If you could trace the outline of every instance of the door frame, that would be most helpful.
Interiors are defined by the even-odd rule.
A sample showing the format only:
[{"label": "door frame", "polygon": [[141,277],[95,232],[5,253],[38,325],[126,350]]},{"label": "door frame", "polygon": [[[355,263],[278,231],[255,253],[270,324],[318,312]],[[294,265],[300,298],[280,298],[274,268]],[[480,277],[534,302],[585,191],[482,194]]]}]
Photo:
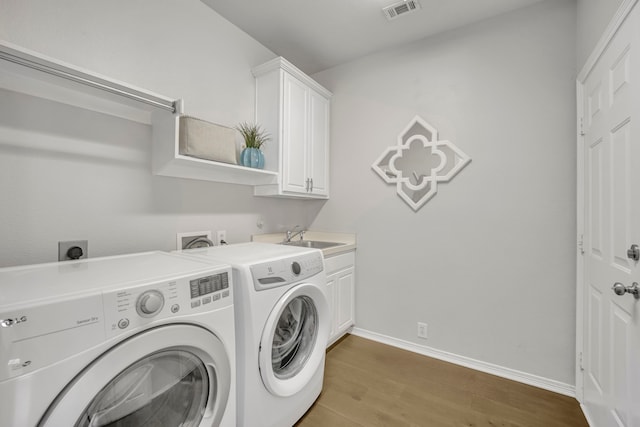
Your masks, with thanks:
[{"label": "door frame", "polygon": [[583,134],[584,102],[584,83],[611,41],[633,8],[639,0],[624,0],[621,4],[578,75],[576,82],[577,110],[577,208],[577,223],[576,288],[576,368],[575,379],[576,385],[575,390],[577,399],[583,408],[584,390],[582,359],[585,344],[584,311],[584,281],[585,275],[584,250],[583,246],[585,230],[585,188],[584,184],[585,174],[585,152],[583,148],[584,138]]}]

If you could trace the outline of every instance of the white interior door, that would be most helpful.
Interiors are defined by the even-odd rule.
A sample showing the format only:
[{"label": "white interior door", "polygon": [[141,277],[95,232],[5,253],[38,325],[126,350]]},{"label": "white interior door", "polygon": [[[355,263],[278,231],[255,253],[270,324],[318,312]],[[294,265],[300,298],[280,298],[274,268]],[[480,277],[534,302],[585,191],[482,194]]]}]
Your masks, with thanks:
[{"label": "white interior door", "polygon": [[628,251],[634,243],[640,245],[640,131],[637,123],[640,119],[640,7],[636,6],[623,22],[583,82],[583,133],[584,203],[584,279],[581,285],[583,321],[581,327],[583,334],[582,345],[583,359],[581,372],[583,407],[593,426],[613,426],[640,427],[640,300],[630,293],[618,296],[612,289],[613,285],[629,287],[635,282],[640,282],[640,264]]}]

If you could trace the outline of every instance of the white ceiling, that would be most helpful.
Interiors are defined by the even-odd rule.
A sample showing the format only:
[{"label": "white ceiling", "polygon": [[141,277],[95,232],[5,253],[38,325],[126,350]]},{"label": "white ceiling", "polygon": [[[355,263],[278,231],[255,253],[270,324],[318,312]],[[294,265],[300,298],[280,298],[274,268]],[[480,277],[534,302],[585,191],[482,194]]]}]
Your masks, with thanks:
[{"label": "white ceiling", "polygon": [[393,4],[396,0],[200,0],[277,54],[284,57],[309,74],[324,70],[371,53],[424,38],[431,35],[475,22],[509,11],[530,5],[543,0],[420,0],[421,10],[403,15],[389,22],[381,11],[383,7]]}]

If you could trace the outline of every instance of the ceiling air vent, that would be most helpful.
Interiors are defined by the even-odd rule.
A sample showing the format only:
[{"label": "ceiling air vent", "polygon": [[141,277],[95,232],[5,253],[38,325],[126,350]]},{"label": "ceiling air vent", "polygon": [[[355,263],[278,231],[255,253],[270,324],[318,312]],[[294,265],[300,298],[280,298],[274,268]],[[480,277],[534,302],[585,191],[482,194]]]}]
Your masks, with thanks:
[{"label": "ceiling air vent", "polygon": [[401,15],[404,15],[413,12],[418,11],[421,7],[417,0],[408,0],[395,3],[382,9],[387,19],[391,20],[395,19]]}]

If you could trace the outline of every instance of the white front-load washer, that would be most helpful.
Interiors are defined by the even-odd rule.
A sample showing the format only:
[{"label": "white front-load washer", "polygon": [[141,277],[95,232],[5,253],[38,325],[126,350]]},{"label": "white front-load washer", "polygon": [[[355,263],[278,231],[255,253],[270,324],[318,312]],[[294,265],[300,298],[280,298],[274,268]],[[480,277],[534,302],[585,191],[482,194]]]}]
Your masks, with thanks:
[{"label": "white front-load washer", "polygon": [[75,426],[232,427],[236,426],[235,341],[233,293],[230,266],[199,261],[161,252],[139,254],[0,269],[0,423],[0,427],[63,427]]},{"label": "white front-load washer", "polygon": [[182,251],[184,255],[227,263],[233,266],[236,319],[238,414],[237,419],[239,427],[290,427],[299,420],[318,397],[322,389],[326,346],[329,334],[330,318],[322,252],[313,249],[256,242]]}]

